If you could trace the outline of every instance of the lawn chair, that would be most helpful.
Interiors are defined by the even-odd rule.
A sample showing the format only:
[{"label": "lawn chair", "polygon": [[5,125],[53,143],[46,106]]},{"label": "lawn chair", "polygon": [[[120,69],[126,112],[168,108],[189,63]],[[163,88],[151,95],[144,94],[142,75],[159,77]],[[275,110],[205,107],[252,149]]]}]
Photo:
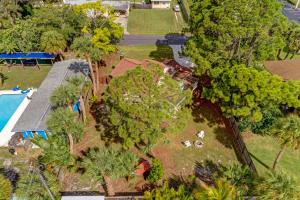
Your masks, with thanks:
[{"label": "lawn chair", "polygon": [[188,140],[186,141],[183,142],[183,143],[186,148],[187,146],[187,148],[192,146],[191,142]]},{"label": "lawn chair", "polygon": [[205,137],[205,133],[204,130],[201,130],[197,135],[197,137],[203,139]]}]

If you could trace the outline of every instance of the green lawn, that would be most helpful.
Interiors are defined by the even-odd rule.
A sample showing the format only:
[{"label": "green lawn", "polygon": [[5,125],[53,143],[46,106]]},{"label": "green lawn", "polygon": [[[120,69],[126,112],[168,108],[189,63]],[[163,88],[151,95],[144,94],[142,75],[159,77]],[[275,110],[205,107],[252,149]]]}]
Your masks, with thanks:
[{"label": "green lawn", "polygon": [[[271,168],[276,155],[278,153],[280,146],[279,142],[275,138],[268,136],[263,136],[252,134],[248,134],[244,138],[244,140],[250,153],[253,155],[252,158],[254,161],[259,173],[263,174],[269,171],[268,168]],[[294,151],[288,148],[284,153],[282,157],[277,166],[279,168],[276,170],[283,170],[292,175],[296,177],[300,184],[300,172],[299,168],[300,164],[300,151]]]},{"label": "green lawn", "polygon": [[5,75],[8,78],[5,81],[3,86],[0,86],[0,90],[6,89],[10,89],[18,85],[23,89],[23,88],[34,87],[38,87],[47,75],[49,71],[51,68],[51,66],[41,66],[39,71],[39,69],[35,67],[24,67],[26,68],[18,67],[11,67],[10,72],[7,67],[1,67],[0,65],[0,72],[2,71]]},{"label": "green lawn", "polygon": [[137,34],[164,35],[170,33],[180,33],[185,25],[185,23],[182,17],[181,13],[177,15],[178,22],[176,19],[174,11],[171,9],[132,9],[130,12],[128,22],[128,32],[131,34]]},{"label": "green lawn", "polygon": [[139,60],[148,59],[153,59],[158,61],[162,61],[165,59],[172,59],[173,57],[173,52],[171,48],[169,46],[165,45],[161,45],[157,46],[153,45],[133,45],[123,46],[123,45],[118,47],[121,52],[125,57]]}]

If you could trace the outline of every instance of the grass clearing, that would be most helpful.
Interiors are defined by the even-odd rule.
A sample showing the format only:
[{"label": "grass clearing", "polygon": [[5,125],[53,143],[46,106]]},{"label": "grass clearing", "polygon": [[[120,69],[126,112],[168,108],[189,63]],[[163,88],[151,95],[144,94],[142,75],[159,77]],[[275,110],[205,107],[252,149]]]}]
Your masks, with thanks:
[{"label": "grass clearing", "polygon": [[183,19],[181,14],[177,14],[177,16],[178,22],[176,19],[174,11],[171,9],[132,9],[129,16],[128,21],[128,32],[131,34],[135,34],[164,35],[170,33],[180,33],[185,25],[185,23]]},{"label": "grass clearing", "polygon": [[[199,164],[203,164],[208,161],[217,164],[224,164],[222,165],[238,163],[236,156],[229,137],[227,137],[228,133],[224,124],[216,120],[216,114],[209,106],[203,105],[191,114],[190,120],[185,130],[178,134],[169,134],[167,142],[158,144],[153,150],[155,156],[161,160],[164,166],[166,176],[170,178],[177,176],[193,175],[195,166]],[[202,148],[197,148],[194,146],[187,148],[181,143],[188,140],[192,143],[199,139],[196,134],[201,130],[205,130],[205,135],[203,142],[204,144]]]},{"label": "grass clearing", "polygon": [[[273,162],[278,152],[280,147],[280,143],[277,139],[270,136],[261,136],[256,134],[248,133],[244,135],[244,140],[247,146],[248,150],[252,155],[252,158],[259,173],[260,174],[264,174],[270,170],[267,168],[272,168]],[[300,151],[295,151],[291,149],[286,149],[282,157],[277,166],[277,170],[282,170],[292,175],[297,179],[298,183],[300,183],[300,173],[299,169],[300,163]]]},{"label": "grass clearing", "polygon": [[173,53],[172,48],[166,45],[158,45],[160,46],[152,45],[131,45],[123,46],[123,45],[118,47],[121,52],[125,57],[140,60],[147,59],[151,59],[159,61],[163,61],[165,59],[173,59]]},{"label": "grass clearing", "polygon": [[48,65],[46,66],[41,66],[40,69],[39,69],[35,67],[25,67],[25,68],[17,66],[11,67],[10,71],[7,67],[0,67],[0,72],[4,73],[4,75],[8,77],[7,78],[2,86],[0,86],[0,90],[9,89],[10,89],[18,85],[23,89],[27,88],[32,87],[36,88],[40,86],[41,82],[44,80],[51,68],[52,67]]}]

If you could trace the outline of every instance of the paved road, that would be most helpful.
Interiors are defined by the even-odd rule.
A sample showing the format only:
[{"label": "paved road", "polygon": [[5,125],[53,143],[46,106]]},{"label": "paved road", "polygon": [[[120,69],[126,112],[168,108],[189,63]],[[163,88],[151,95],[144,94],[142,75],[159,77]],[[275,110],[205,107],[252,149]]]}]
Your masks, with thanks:
[{"label": "paved road", "polygon": [[160,44],[173,45],[182,45],[186,42],[187,38],[187,37],[179,35],[165,35],[167,36],[159,35],[124,35],[123,39],[121,42],[121,44],[126,45],[156,45]]},{"label": "paved road", "polygon": [[300,8],[296,9],[295,10],[295,6],[289,3],[285,0],[279,0],[284,4],[283,13],[289,20],[297,21],[295,22],[300,23]]}]

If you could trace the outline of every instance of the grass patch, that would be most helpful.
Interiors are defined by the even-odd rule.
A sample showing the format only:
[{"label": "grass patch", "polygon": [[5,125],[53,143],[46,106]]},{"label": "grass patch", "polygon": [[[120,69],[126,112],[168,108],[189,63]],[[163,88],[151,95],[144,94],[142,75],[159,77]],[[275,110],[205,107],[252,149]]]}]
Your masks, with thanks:
[{"label": "grass patch", "polygon": [[8,79],[6,80],[2,86],[0,86],[0,89],[4,90],[5,89],[10,89],[18,85],[23,89],[26,88],[33,87],[37,88],[45,78],[51,68],[51,66],[41,66],[40,69],[39,69],[35,67],[25,67],[25,68],[14,66],[16,67],[11,67],[10,71],[7,67],[0,67],[0,71],[2,71]]},{"label": "grass patch", "polygon": [[162,9],[132,9],[129,16],[128,21],[128,32],[131,34],[141,34],[164,35],[170,33],[180,33],[185,25],[185,23],[181,15],[182,14],[177,14],[177,16],[178,22],[177,22],[174,11],[171,9],[166,10]]},{"label": "grass patch", "polygon": [[165,59],[173,59],[173,53],[172,48],[166,45],[157,45],[159,46],[151,45],[129,45],[125,46],[121,45],[123,46],[119,46],[119,48],[121,52],[125,57],[140,60],[147,59],[151,59],[159,61],[163,61]]},{"label": "grass patch", "polygon": [[[272,168],[273,162],[277,153],[278,153],[280,147],[280,143],[277,139],[270,136],[262,136],[254,134],[249,134],[249,136],[247,132],[247,135],[244,140],[250,153],[253,155],[252,158],[258,170],[259,174],[264,174],[270,170],[266,167]],[[287,148],[277,166],[277,170],[282,170],[296,177],[297,180],[300,184],[300,172],[298,166],[300,166],[300,151],[295,151]]]}]

